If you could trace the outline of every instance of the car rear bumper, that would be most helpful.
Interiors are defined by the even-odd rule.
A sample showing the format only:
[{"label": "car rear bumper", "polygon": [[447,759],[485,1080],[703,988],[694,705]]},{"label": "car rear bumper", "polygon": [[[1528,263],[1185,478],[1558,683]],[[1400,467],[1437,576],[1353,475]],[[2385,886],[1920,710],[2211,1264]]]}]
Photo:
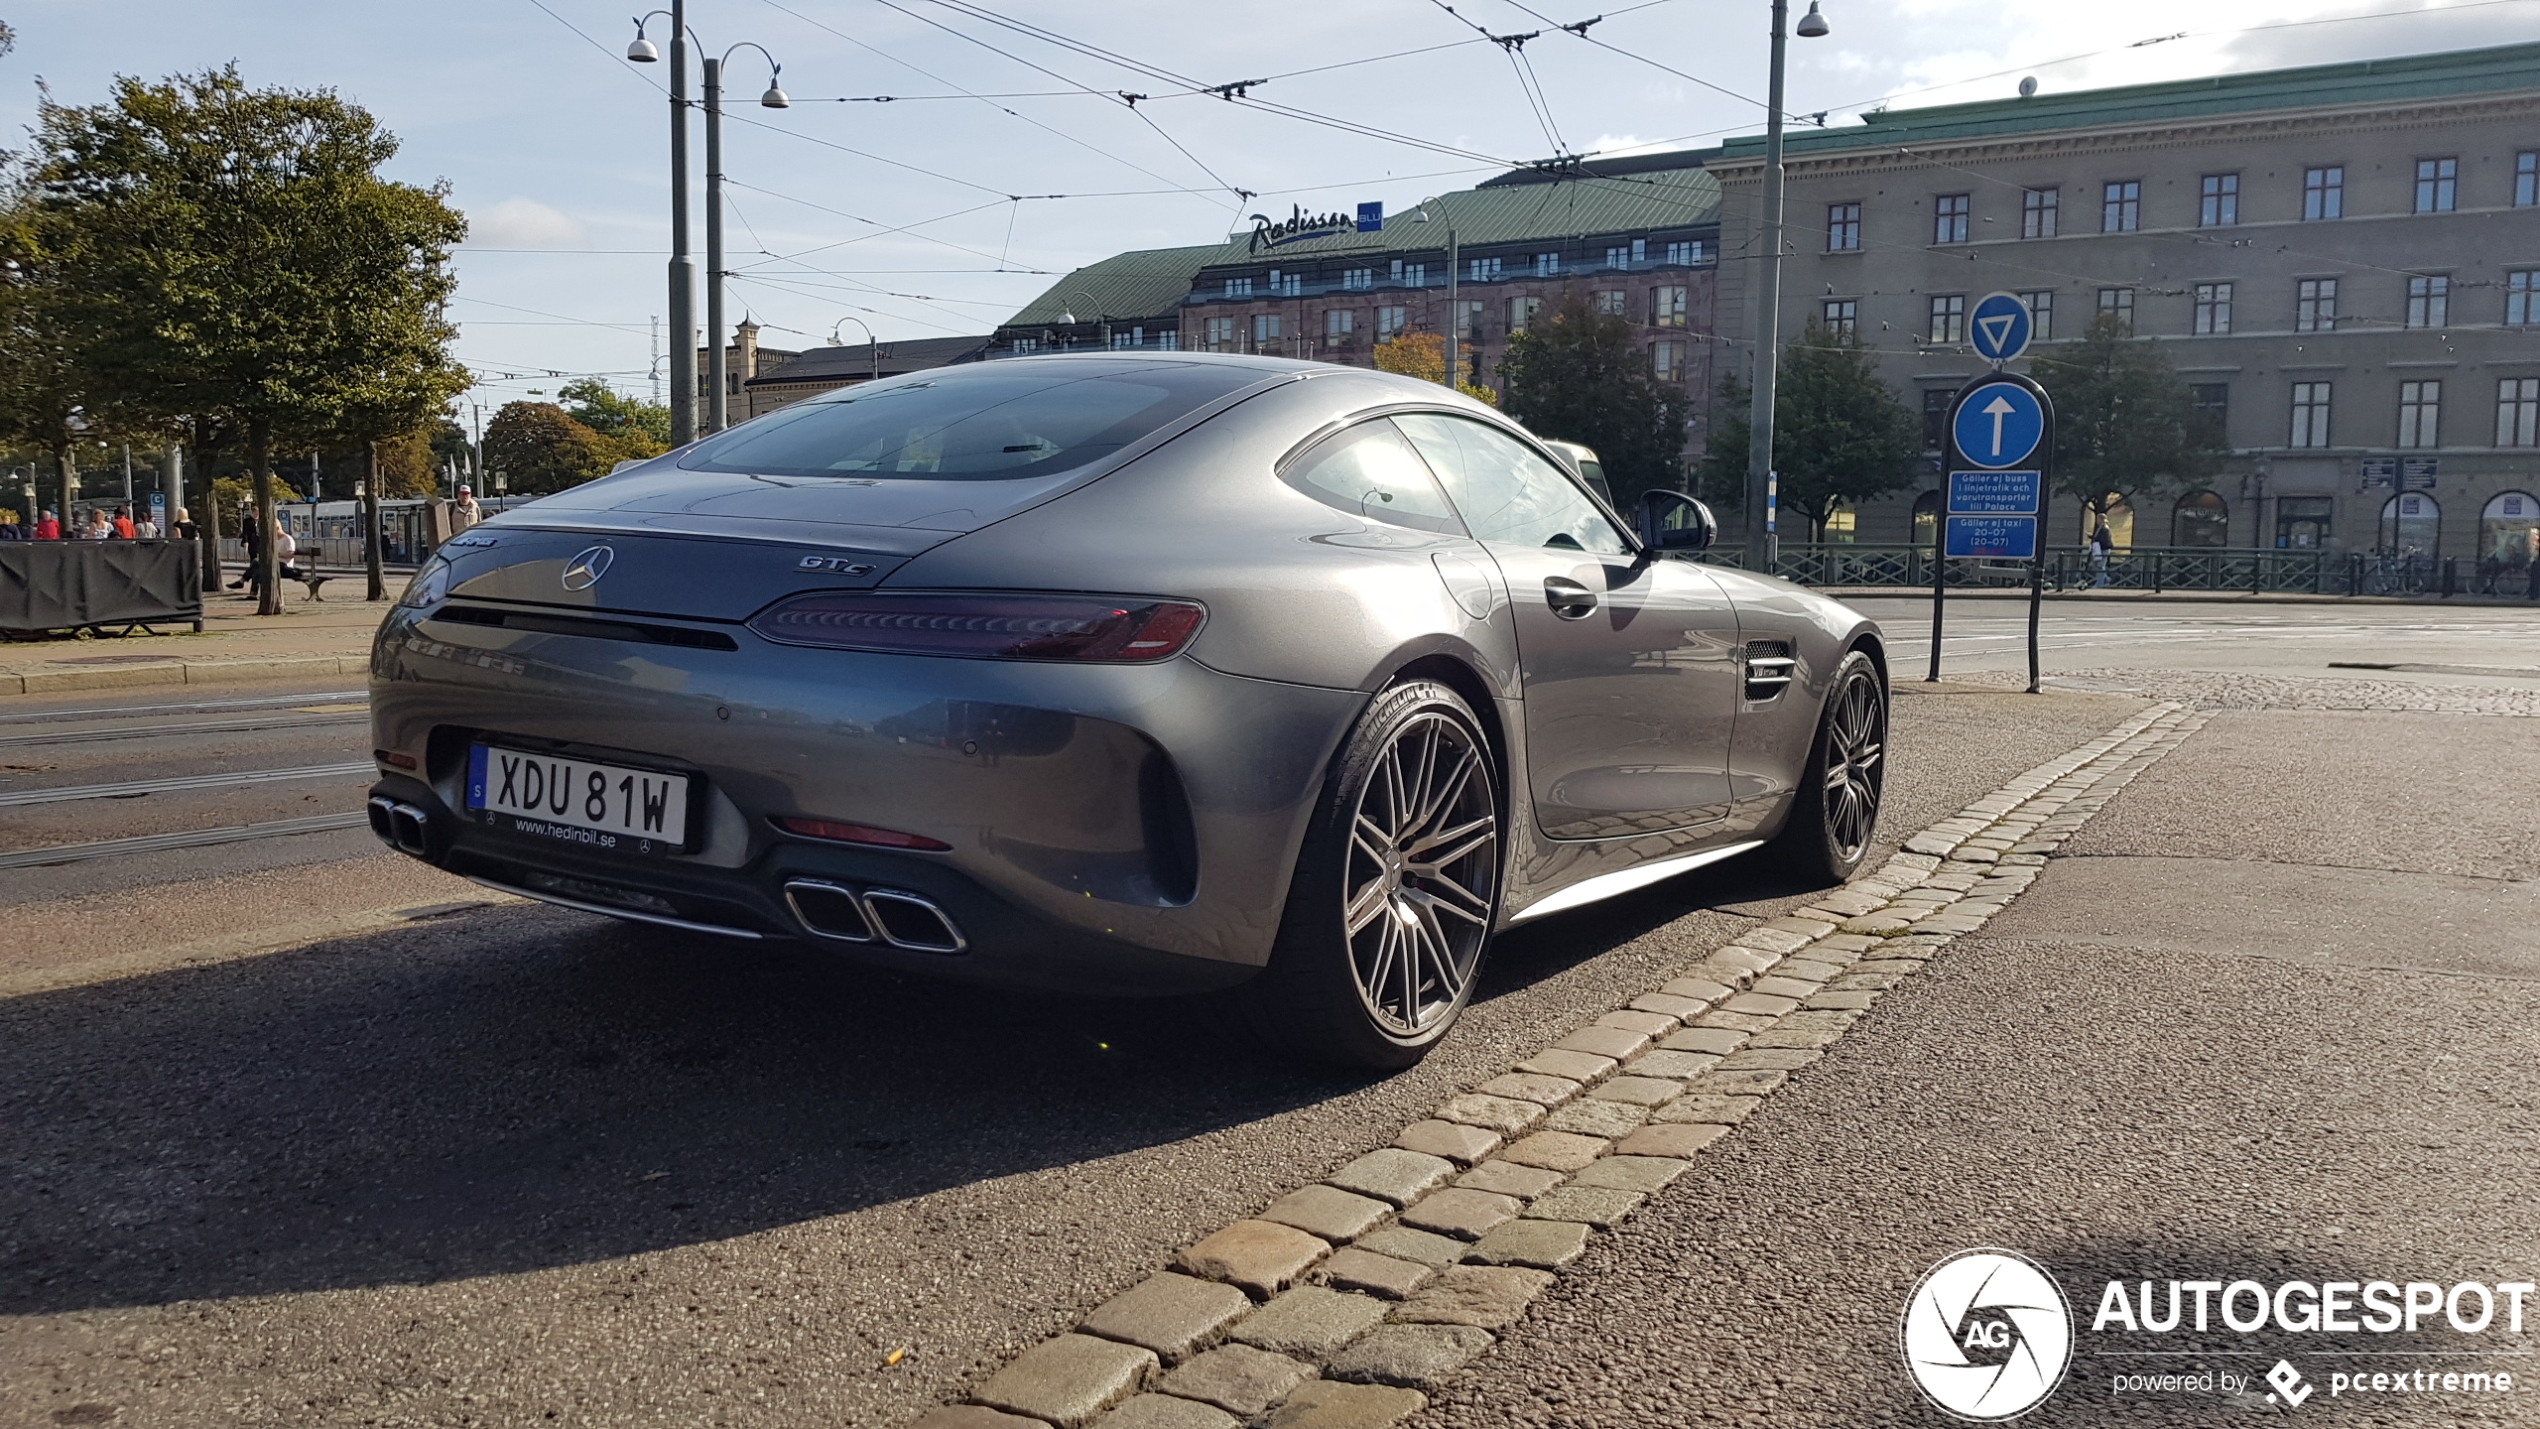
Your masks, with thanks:
[{"label": "car rear bumper", "polygon": [[[1149,666],[1085,666],[876,655],[769,645],[740,627],[717,626],[739,649],[702,649],[460,624],[396,611],[374,648],[373,721],[378,749],[415,760],[413,773],[387,772],[374,794],[390,841],[453,872],[574,906],[746,935],[805,938],[884,965],[1027,986],[1120,992],[1164,991],[1240,980],[1267,959],[1284,902],[1289,872],[1327,762],[1363,699],[1355,693],[1225,676],[1185,658]],[[701,785],[689,848],[641,857],[519,835],[466,808],[468,750],[480,740],[686,774]],[[785,816],[858,824],[942,842],[947,851],[926,852],[797,838],[773,824]],[[930,933],[927,909],[938,910],[952,935]],[[838,889],[790,896],[789,882]]]}]

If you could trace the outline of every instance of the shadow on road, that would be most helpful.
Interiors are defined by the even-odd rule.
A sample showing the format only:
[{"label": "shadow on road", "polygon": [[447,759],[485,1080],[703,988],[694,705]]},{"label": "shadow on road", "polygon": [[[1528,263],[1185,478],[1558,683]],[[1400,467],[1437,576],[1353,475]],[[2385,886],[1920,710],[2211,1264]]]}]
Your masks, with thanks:
[{"label": "shadow on road", "polygon": [[[0,1313],[16,1314],[495,1275],[715,1240],[997,1177],[1156,1146],[1345,1095],[1368,1081],[1284,1062],[1249,1041],[1232,1000],[1102,1001],[1005,994],[872,972],[804,948],[743,946],[615,925],[550,909],[510,910],[268,956],[17,998],[0,1004]],[[1731,865],[1504,938],[1479,994],[1484,1007],[1714,901],[1769,893]]]}]

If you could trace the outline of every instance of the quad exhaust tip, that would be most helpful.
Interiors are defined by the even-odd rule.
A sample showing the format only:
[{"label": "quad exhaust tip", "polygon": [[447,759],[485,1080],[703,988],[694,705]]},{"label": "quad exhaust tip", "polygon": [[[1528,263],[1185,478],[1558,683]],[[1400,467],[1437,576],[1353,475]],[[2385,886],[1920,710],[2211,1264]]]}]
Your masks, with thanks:
[{"label": "quad exhaust tip", "polygon": [[967,951],[967,941],[951,918],[930,900],[912,893],[883,889],[857,890],[824,880],[794,879],[783,885],[787,901],[801,926],[818,937],[834,941],[868,944],[879,940],[899,949],[938,954],[959,954]]},{"label": "quad exhaust tip", "polygon": [[382,796],[373,796],[367,802],[368,821],[374,833],[384,842],[404,853],[420,858],[429,858],[428,834],[429,814],[419,807]]}]

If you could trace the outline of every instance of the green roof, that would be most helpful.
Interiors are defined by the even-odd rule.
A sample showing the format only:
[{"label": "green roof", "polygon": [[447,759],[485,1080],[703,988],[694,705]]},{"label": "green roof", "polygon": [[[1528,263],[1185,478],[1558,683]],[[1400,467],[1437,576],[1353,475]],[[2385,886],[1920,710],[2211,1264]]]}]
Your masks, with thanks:
[{"label": "green roof", "polygon": [[[2524,44],[2225,75],[2196,79],[1864,114],[1861,126],[1786,132],[1787,154],[1973,139],[2055,130],[2173,122],[2235,113],[2422,101],[2475,94],[2540,89],[2540,44]],[[1759,134],[1729,140],[1722,159],[1731,162],[1760,160],[1765,140]]]},{"label": "green roof", "polygon": [[[1072,311],[1080,321],[1155,316],[1174,312],[1189,294],[1202,269],[1228,265],[1260,266],[1346,256],[1375,257],[1444,250],[1450,226],[1465,250],[1543,240],[1717,225],[1719,183],[1692,158],[1685,167],[1599,175],[1588,162],[1579,173],[1540,181],[1493,184],[1433,197],[1387,215],[1382,229],[1369,234],[1352,230],[1253,250],[1248,229],[1218,244],[1127,252],[1075,269],[1001,325],[1057,324]],[[1431,221],[1421,223],[1413,215],[1426,211]]]}]

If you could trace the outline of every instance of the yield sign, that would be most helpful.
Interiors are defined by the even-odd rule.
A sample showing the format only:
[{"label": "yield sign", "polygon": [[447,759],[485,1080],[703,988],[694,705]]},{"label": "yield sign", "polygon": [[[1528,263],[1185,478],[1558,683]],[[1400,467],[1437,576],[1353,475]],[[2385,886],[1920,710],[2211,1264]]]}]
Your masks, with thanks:
[{"label": "yield sign", "polygon": [[2033,316],[2025,303],[2009,292],[1994,292],[1980,300],[1970,314],[1970,333],[1973,345],[1979,356],[1992,363],[2001,364],[2019,356],[2029,344],[2034,331]]}]

